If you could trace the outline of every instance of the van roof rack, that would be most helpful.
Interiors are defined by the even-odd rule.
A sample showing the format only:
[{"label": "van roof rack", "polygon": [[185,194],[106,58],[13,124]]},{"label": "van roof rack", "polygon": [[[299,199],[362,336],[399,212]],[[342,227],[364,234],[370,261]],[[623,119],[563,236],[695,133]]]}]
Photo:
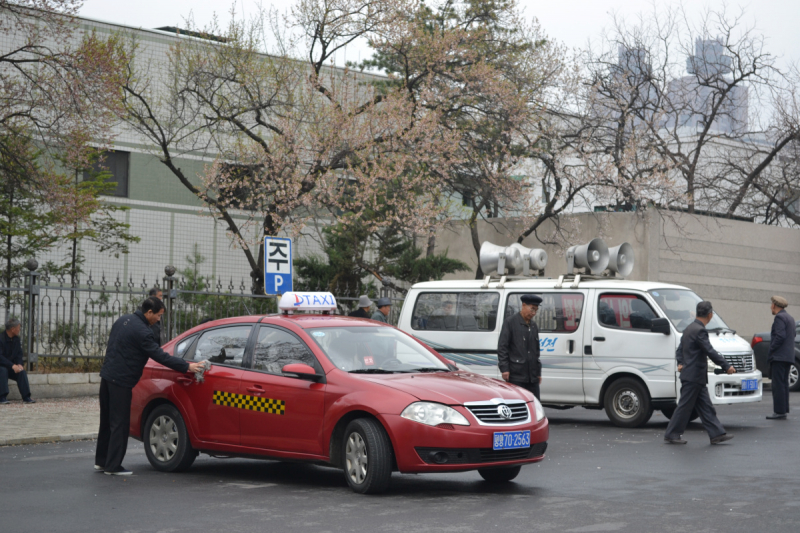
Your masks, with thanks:
[{"label": "van roof rack", "polygon": [[489,283],[494,282],[498,282],[498,288],[504,288],[505,281],[512,280],[534,280],[545,279],[539,276],[521,275],[487,275],[484,279],[482,284],[479,288],[485,289],[489,288]]}]

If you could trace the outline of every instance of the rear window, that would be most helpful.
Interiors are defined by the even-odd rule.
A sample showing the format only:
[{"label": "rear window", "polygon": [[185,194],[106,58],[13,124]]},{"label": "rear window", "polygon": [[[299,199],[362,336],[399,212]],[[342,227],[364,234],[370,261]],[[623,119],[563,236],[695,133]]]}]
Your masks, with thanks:
[{"label": "rear window", "polygon": [[413,330],[444,331],[494,331],[496,327],[499,301],[499,292],[482,292],[423,293],[418,296],[412,315],[411,326]]},{"label": "rear window", "polygon": [[534,318],[540,332],[553,332],[570,333],[575,331],[579,326],[582,315],[582,309],[585,296],[581,293],[536,293],[528,290],[527,292],[509,294],[506,306],[506,319],[520,311],[521,306],[520,297],[525,294],[534,294],[541,296],[543,300]]}]

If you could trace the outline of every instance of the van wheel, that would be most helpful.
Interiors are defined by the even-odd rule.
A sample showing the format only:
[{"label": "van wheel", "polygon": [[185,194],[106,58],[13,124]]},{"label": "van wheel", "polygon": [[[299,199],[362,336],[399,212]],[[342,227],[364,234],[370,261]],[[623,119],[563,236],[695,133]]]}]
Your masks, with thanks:
[{"label": "van wheel", "polygon": [[366,418],[352,420],[345,430],[342,448],[342,463],[347,482],[353,491],[364,494],[373,494],[385,491],[388,487],[392,471],[393,453],[391,443],[384,429],[377,421]]},{"label": "van wheel", "polygon": [[150,463],[155,469],[165,472],[178,472],[187,470],[193,463],[198,454],[191,445],[185,423],[178,410],[173,405],[165,404],[157,407],[150,413],[145,424],[143,437],[146,455]]},{"label": "van wheel", "polygon": [[790,364],[788,376],[789,390],[793,392],[800,391],[800,367],[797,362]]},{"label": "van wheel", "polygon": [[478,472],[484,480],[491,483],[508,482],[517,477],[521,470],[521,466],[514,466],[516,467],[496,468],[490,468],[478,469]]},{"label": "van wheel", "polygon": [[614,425],[621,427],[639,427],[643,425],[651,418],[653,411],[648,392],[642,384],[633,378],[621,378],[612,383],[605,393],[604,404],[607,415]]}]

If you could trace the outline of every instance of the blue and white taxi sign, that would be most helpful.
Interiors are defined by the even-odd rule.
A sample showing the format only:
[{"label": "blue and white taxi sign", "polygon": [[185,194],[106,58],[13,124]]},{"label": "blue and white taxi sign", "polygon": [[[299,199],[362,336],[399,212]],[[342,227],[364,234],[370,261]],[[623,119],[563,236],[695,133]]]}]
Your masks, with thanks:
[{"label": "blue and white taxi sign", "polygon": [[280,310],[285,312],[300,311],[335,311],[337,307],[336,301],[333,295],[329,292],[287,292],[282,295],[278,305]]}]

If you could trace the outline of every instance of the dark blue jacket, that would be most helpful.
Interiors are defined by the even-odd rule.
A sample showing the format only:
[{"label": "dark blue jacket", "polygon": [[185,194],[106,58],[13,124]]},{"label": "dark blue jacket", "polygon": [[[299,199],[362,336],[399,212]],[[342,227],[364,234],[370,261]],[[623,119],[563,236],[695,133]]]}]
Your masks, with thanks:
[{"label": "dark blue jacket", "polygon": [[109,337],[104,363],[100,373],[101,378],[125,388],[133,388],[142,376],[143,370],[149,358],[161,364],[179,372],[186,372],[189,367],[188,363],[182,359],[171,356],[162,350],[156,342],[151,327],[140,309],[133,314],[121,316],[113,325]]},{"label": "dark blue jacket", "polygon": [[795,334],[796,328],[794,319],[789,314],[783,309],[775,315],[771,331],[771,338],[768,359],[769,363],[773,361],[793,363],[795,360]]},{"label": "dark blue jacket", "polygon": [[676,352],[676,359],[678,364],[683,366],[680,375],[681,381],[703,384],[708,384],[708,358],[727,371],[731,365],[711,345],[708,332],[704,324],[696,318],[684,331],[680,344]]},{"label": "dark blue jacket", "polygon": [[4,330],[0,335],[0,365],[10,370],[12,369],[13,365],[23,365],[23,352],[22,352],[20,336],[18,335],[13,338],[9,338]]}]

